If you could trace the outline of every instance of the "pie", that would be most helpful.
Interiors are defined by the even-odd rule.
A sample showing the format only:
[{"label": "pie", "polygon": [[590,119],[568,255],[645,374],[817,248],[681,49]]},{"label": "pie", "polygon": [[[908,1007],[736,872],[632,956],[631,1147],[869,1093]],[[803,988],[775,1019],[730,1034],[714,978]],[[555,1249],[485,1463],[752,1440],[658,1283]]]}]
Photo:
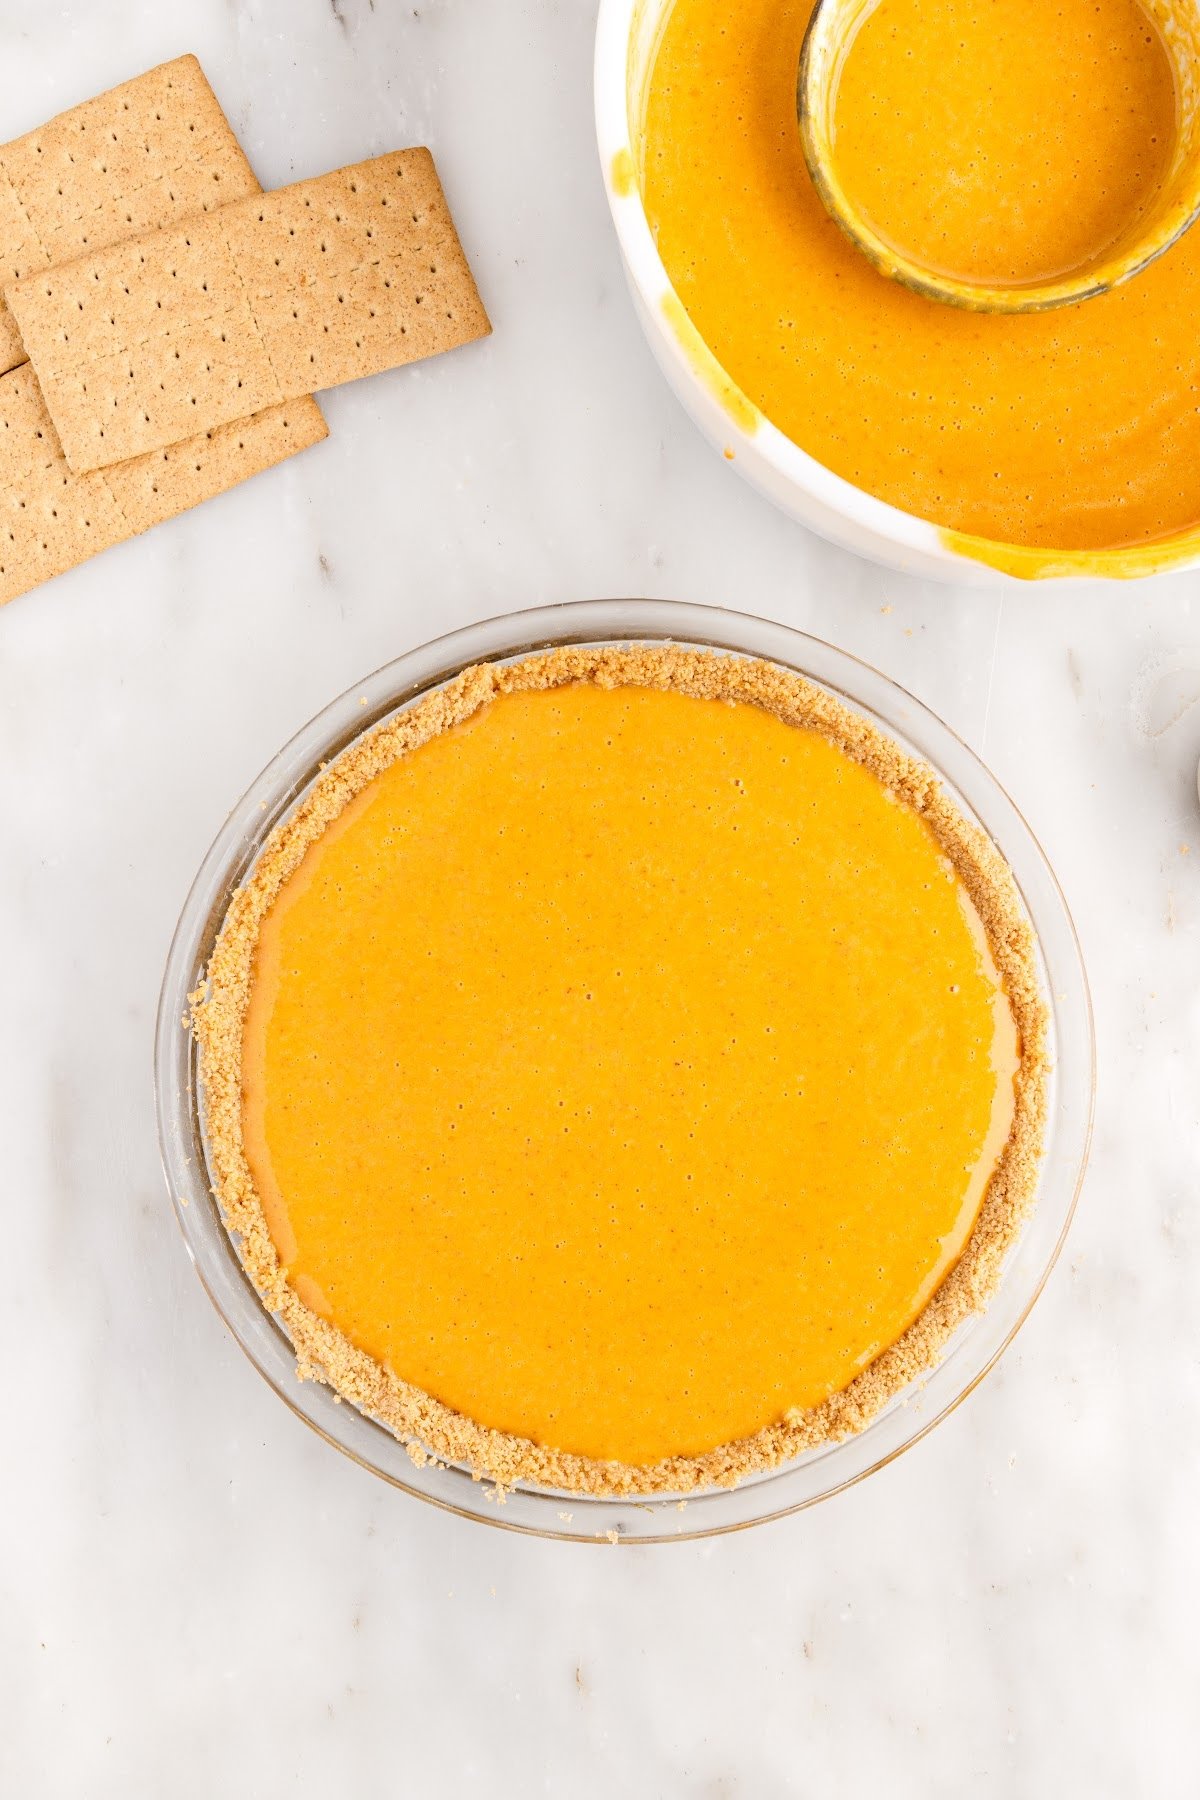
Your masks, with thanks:
[{"label": "pie", "polygon": [[371,728],[319,773],[297,810],[271,833],[225,915],[193,1013],[213,1189],[250,1278],[293,1342],[300,1376],[318,1378],[396,1434],[419,1462],[432,1455],[493,1479],[596,1494],[686,1493],[739,1480],[860,1429],[936,1359],[961,1321],[987,1303],[1034,1196],[1046,1104],[1046,1018],[1034,937],[1006,862],[929,769],[829,692],[776,665],[681,646],[557,648],[465,671]]}]

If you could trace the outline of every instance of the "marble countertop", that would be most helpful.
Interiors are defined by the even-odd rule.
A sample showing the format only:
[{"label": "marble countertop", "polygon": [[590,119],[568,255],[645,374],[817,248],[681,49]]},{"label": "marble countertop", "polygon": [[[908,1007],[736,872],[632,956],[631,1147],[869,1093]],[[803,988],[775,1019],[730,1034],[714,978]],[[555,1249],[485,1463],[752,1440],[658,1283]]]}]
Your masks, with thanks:
[{"label": "marble countertop", "polygon": [[[1185,1796],[1196,1793],[1200,1470],[1200,1082],[1200,575],[1108,590],[967,592],[891,575],[812,538],[757,497],[703,444],[668,392],[634,323],[607,215],[590,124],[591,8],[582,0],[0,0],[0,135],[6,137],[170,54],[196,50],[267,186],[414,141],[431,144],[496,328],[486,346],[329,395],[327,444],[15,603],[0,614],[0,1122],[5,1175],[0,1614],[0,1792],[22,1800],[412,1793],[744,1797]],[[1095,992],[1101,1083],[1093,1164],[1068,1247],[1029,1323],[996,1372],[930,1439],[855,1490],[793,1520],[708,1544],[614,1551],[531,1541],[448,1518],[377,1483],[310,1434],[255,1376],[214,1315],[187,1262],[158,1170],[150,1071],[153,1013],[167,943],[188,884],[227,807],[291,731],[356,677],[434,634],[512,607],[594,595],[663,595],[758,611],[833,639],[908,685],[982,752],[1034,824],[1074,905]]]}]

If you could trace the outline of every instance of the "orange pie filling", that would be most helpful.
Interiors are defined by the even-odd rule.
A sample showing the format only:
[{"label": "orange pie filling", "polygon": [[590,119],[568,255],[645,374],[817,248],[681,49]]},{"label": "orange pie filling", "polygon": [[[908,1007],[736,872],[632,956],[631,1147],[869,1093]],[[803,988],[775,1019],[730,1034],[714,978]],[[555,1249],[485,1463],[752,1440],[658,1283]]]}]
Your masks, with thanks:
[{"label": "orange pie filling", "polygon": [[[818,461],[870,494],[941,527],[1007,544],[1086,552],[1142,546],[1194,531],[1200,524],[1200,231],[1193,229],[1129,284],[1086,302],[1034,315],[981,315],[929,300],[880,275],[832,221],[808,176],[796,113],[797,67],[814,0],[672,0],[642,100],[637,149],[644,208],[675,296],[738,395]],[[1178,100],[1161,36],[1136,0],[885,0],[868,14],[843,64],[837,93],[835,159],[849,195],[887,241],[944,273],[975,280],[1038,280],[1086,267],[1151,216],[1177,141]]]},{"label": "orange pie filling", "polygon": [[[260,1287],[316,1333],[312,1362],[339,1385],[331,1344],[344,1347],[352,1397],[387,1417],[387,1395],[408,1397],[407,1430],[439,1451],[438,1420],[464,1421],[479,1437],[473,1460],[496,1471],[498,1443],[543,1451],[566,1486],[589,1464],[698,1466],[746,1441],[786,1451],[789,1438],[898,1354],[995,1206],[1011,1226],[1028,1196],[1011,1169],[1015,1139],[1038,1117],[1040,1021],[1027,926],[995,906],[997,874],[970,828],[935,830],[949,803],[913,805],[929,775],[867,729],[867,748],[712,688],[712,671],[672,686],[672,652],[656,652],[625,681],[581,679],[568,651],[557,684],[487,671],[484,699],[398,753],[378,750],[282,851],[260,894],[243,889],[213,961],[205,1062],[227,1213],[276,1267]],[[236,945],[241,975],[221,970]]]}]

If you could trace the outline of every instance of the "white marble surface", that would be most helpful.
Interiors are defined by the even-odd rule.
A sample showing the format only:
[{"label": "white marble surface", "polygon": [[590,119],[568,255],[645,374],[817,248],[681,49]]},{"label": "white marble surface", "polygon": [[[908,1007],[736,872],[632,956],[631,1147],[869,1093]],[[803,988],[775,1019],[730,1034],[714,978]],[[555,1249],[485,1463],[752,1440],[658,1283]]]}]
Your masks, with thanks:
[{"label": "white marble surface", "polygon": [[[329,396],[327,445],[0,613],[0,1091],[6,1301],[0,1313],[0,1793],[16,1800],[359,1794],[747,1797],[1193,1796],[1198,1788],[1200,1381],[1197,1051],[1200,1047],[1200,576],[1122,589],[973,595],[888,575],[808,537],[742,486],[691,430],[655,370],[626,302],[588,119],[591,9],[583,0],[0,0],[0,136],[182,49],[196,49],[268,185],[415,140],[432,145],[497,329],[487,346]],[[361,673],[442,629],[527,603],[611,593],[675,596],[761,611],[835,639],[907,683],[985,753],[1046,844],[1077,912],[1095,992],[1102,1078],[1095,1159],[1066,1256],[1004,1364],[934,1437],[856,1490],[795,1520],[706,1545],[615,1551],[540,1543],[452,1520],[386,1489],[321,1444],[272,1397],[224,1333],[189,1268],[162,1188],[153,1129],[149,1050],[159,974],[179,903],[226,806],[294,728]]]}]

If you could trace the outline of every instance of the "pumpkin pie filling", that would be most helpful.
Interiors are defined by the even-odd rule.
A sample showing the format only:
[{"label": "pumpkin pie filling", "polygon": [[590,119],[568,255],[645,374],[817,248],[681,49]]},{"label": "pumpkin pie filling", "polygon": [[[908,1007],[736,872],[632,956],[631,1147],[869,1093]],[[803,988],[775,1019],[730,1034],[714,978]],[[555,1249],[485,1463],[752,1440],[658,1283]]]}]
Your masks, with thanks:
[{"label": "pumpkin pie filling", "polygon": [[[1110,551],[1164,541],[1200,526],[1200,229],[1193,229],[1130,283],[1086,302],[1039,314],[986,316],[945,306],[883,278],[831,220],[807,173],[796,113],[797,64],[815,0],[672,0],[642,99],[637,149],[645,212],[677,302],[747,409],[747,402],[822,465],[879,499],[948,530],[1008,544],[1074,551]],[[1136,0],[887,0],[870,14],[846,60],[839,90],[837,161],[853,197],[887,240],[946,273],[978,279],[1039,279],[1088,261],[1150,208],[1176,135],[1176,96],[1160,36]]]},{"label": "pumpkin pie filling", "polygon": [[557,651],[465,675],[359,741],[322,775],[299,812],[272,836],[226,918],[195,1013],[215,1185],[251,1276],[293,1337],[302,1372],[319,1374],[411,1444],[495,1476],[592,1491],[678,1490],[735,1478],[858,1427],[931,1359],[967,1312],[985,1302],[1033,1192],[1044,1099],[1043,1017],[1031,936],[1004,864],[923,767],[823,690],[766,664],[668,648]]}]

